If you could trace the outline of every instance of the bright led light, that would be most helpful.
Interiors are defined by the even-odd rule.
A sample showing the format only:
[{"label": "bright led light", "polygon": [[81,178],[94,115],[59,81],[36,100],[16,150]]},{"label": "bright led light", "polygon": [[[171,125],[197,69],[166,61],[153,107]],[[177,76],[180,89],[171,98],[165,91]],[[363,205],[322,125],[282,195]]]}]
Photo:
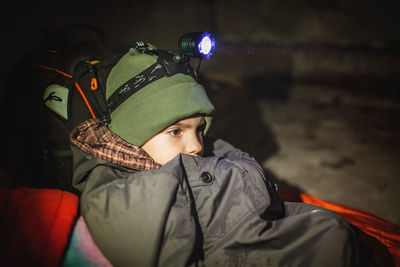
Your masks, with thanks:
[{"label": "bright led light", "polygon": [[188,33],[182,36],[179,41],[179,45],[182,52],[186,55],[191,57],[200,58],[205,58],[207,59],[211,57],[215,48],[215,39],[210,33],[206,32],[191,32],[193,33]]},{"label": "bright led light", "polygon": [[199,50],[202,54],[206,55],[209,54],[212,48],[212,42],[209,36],[205,36],[201,41],[199,44]]}]

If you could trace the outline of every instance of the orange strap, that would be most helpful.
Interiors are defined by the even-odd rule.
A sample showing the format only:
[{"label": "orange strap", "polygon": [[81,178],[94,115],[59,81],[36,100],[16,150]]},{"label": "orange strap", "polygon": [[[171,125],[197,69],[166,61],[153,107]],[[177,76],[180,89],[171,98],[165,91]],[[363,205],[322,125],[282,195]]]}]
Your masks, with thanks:
[{"label": "orange strap", "polygon": [[75,85],[78,90],[80,93],[88,109],[92,116],[92,118],[94,118],[95,120],[96,117],[86,97],[83,91],[77,82],[75,82]]},{"label": "orange strap", "polygon": [[64,76],[71,78],[72,78],[72,75],[66,73],[59,70],[55,68],[50,67],[38,64],[33,64],[33,66],[34,66],[48,70],[51,70],[63,75]]}]

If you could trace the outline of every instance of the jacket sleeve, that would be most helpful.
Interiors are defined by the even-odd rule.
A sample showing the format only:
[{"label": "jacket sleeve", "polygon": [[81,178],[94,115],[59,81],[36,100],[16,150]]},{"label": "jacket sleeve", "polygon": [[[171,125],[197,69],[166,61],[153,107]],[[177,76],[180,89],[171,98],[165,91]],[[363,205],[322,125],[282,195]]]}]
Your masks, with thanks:
[{"label": "jacket sleeve", "polygon": [[84,173],[82,169],[89,169],[87,176],[74,177],[77,187],[82,190],[81,199],[81,212],[87,224],[93,239],[106,258],[115,266],[173,266],[185,266],[193,250],[196,230],[191,213],[191,205],[187,187],[184,181],[184,172],[180,165],[179,158],[167,168],[162,167],[156,170],[128,173],[123,170],[100,164],[94,166],[87,161],[80,166],[81,170],[75,170]]}]

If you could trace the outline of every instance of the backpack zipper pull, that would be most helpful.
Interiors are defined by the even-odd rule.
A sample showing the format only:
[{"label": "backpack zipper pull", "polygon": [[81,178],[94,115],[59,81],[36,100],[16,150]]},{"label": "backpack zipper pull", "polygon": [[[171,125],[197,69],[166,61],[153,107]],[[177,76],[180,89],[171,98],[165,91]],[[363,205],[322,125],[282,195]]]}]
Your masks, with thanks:
[{"label": "backpack zipper pull", "polygon": [[98,82],[96,69],[92,66],[95,64],[99,63],[101,61],[97,60],[91,60],[93,61],[88,61],[87,63],[89,70],[93,75],[92,79],[91,80],[91,89],[92,91],[96,91],[98,88]]},{"label": "backpack zipper pull", "polygon": [[95,91],[96,90],[98,89],[98,84],[96,76],[95,78],[94,76],[91,80],[91,90]]}]

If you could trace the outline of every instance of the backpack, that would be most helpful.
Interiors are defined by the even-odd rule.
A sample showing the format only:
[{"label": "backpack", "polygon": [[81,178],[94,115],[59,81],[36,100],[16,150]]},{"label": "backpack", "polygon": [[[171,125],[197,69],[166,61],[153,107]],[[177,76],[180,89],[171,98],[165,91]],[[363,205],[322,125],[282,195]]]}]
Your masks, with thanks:
[{"label": "backpack", "polygon": [[90,118],[101,118],[105,113],[106,109],[105,86],[108,74],[121,57],[122,53],[115,49],[105,34],[95,27],[83,25],[69,27],[48,37],[40,48],[30,53],[21,59],[9,73],[5,85],[3,108],[6,115],[6,156],[3,162],[5,171],[13,178],[10,187],[36,187],[57,188],[77,193],[72,187],[72,154],[70,146],[69,133],[78,124]]}]

